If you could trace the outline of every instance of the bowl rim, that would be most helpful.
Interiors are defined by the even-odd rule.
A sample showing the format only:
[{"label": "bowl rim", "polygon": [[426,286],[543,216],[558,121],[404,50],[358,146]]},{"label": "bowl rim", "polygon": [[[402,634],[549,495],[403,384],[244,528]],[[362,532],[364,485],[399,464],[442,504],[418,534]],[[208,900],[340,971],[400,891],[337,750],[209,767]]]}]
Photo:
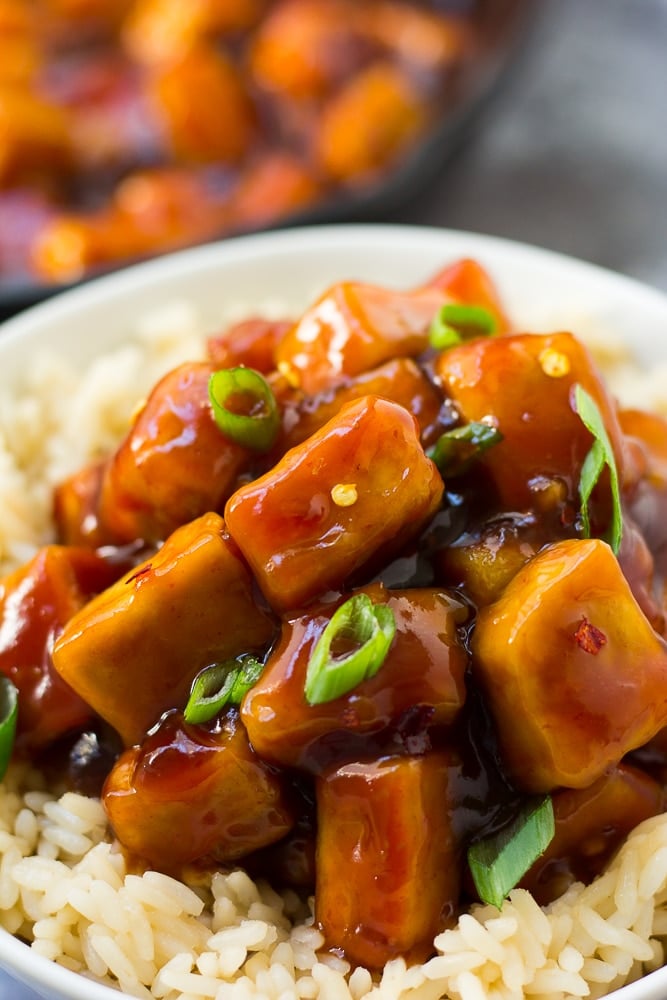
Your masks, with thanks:
[{"label": "bowl rim", "polygon": [[[0,324],[0,363],[27,341],[41,343],[53,323],[74,323],[82,317],[120,302],[131,303],[134,295],[156,296],[173,284],[186,284],[202,272],[215,274],[234,264],[244,267],[289,256],[327,258],[355,247],[355,253],[377,253],[381,259],[395,257],[400,250],[409,261],[421,254],[430,260],[468,256],[481,258],[495,280],[494,267],[503,260],[503,272],[517,267],[527,279],[537,273],[556,276],[556,284],[589,288],[594,299],[606,298],[611,288],[625,301],[641,303],[649,315],[658,318],[667,332],[667,294],[636,279],[559,252],[497,236],[432,227],[379,223],[347,223],[310,226],[240,236],[188,249],[115,271],[55,295]],[[0,927],[0,966],[31,988],[52,996],[54,990],[71,1000],[106,1000],[127,995],[60,965],[32,951],[28,946]],[[615,1000],[657,1000],[667,994],[667,966],[607,995]],[[667,359],[667,342],[663,347]]]},{"label": "bowl rim", "polygon": [[667,292],[637,278],[561,251],[503,236],[437,226],[394,223],[356,223],[344,222],[299,226],[236,236],[188,248],[136,263],[63,290],[46,300],[36,303],[0,323],[0,349],[4,352],[7,341],[24,335],[27,328],[42,323],[50,323],[64,315],[134,294],[146,287],[165,285],[178,278],[189,279],[202,269],[227,266],[233,261],[244,263],[305,249],[314,254],[363,246],[384,254],[399,242],[408,256],[415,252],[487,257],[507,270],[514,267],[524,269],[529,273],[552,268],[590,284],[591,292],[609,283],[628,294],[637,296],[660,310],[667,308]]}]

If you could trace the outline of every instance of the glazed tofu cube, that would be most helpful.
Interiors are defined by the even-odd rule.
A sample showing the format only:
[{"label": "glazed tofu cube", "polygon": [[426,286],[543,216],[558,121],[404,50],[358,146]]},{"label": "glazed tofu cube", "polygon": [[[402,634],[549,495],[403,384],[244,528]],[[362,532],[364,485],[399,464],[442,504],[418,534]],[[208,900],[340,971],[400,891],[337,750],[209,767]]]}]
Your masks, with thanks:
[{"label": "glazed tofu cube", "polygon": [[446,300],[445,294],[436,288],[426,288],[412,292],[394,291],[358,282],[341,282],[331,287],[306,311],[290,332],[283,337],[277,348],[276,359],[279,369],[307,394],[314,394],[399,356],[416,356],[427,348],[430,325],[437,311]]},{"label": "glazed tofu cube", "polygon": [[371,395],[347,404],[338,415],[301,445],[289,451],[270,472],[236,491],[225,507],[225,517],[229,532],[247,559],[267,600],[276,610],[294,609],[330,589],[340,587],[350,575],[383,550],[385,555],[416,535],[439,507],[443,490],[442,478],[421,447],[417,422],[403,407]]},{"label": "glazed tofu cube", "polygon": [[410,76],[401,68],[388,61],[377,61],[351,78],[324,106],[315,143],[317,159],[323,170],[336,181],[350,183],[366,179],[391,165],[406,149],[426,123],[427,117],[423,99]]},{"label": "glazed tofu cube", "polygon": [[18,745],[31,750],[45,745],[88,722],[93,711],[53,668],[51,654],[54,640],[92,594],[107,587],[114,578],[114,569],[91,550],[49,544],[41,549],[31,561],[5,578],[0,584],[0,671],[14,683],[19,692]]},{"label": "glazed tofu cube", "polygon": [[489,471],[503,510],[522,511],[539,505],[540,494],[555,482],[570,502],[576,499],[582,464],[594,440],[573,407],[573,387],[577,382],[593,397],[602,415],[623,481],[623,453],[622,438],[613,402],[608,396],[586,347],[567,332],[550,335],[520,334],[474,340],[443,352],[436,361],[435,369],[446,394],[450,395],[464,423],[484,420],[492,423],[503,434],[503,440],[485,453],[479,462]]},{"label": "glazed tofu cube", "polygon": [[236,710],[229,710],[219,725],[210,727],[186,725],[179,713],[170,713],[140,746],[125,750],[108,776],[103,791],[103,803],[116,836],[125,849],[163,871],[178,873],[181,866],[196,862],[228,862],[280,840],[292,827],[292,818],[282,780],[252,750]]},{"label": "glazed tofu cube", "polygon": [[519,787],[532,792],[545,792],[559,786],[584,789],[631,750],[649,741],[667,722],[667,644],[653,629],[637,603],[610,547],[601,540],[568,540],[547,546],[513,578],[498,601],[479,611],[472,641],[473,673],[484,692],[497,729],[503,762]]},{"label": "glazed tofu cube", "polygon": [[593,881],[633,829],[646,819],[665,811],[665,792],[659,783],[638,768],[622,764],[613,768],[586,789],[558,789],[552,796],[555,821],[554,839],[520,882],[523,888],[527,888],[543,906],[562,894],[575,880],[587,884]]},{"label": "glazed tofu cube", "polygon": [[100,531],[97,516],[97,510],[100,488],[105,467],[105,461],[93,461],[78,470],[66,479],[57,484],[53,493],[53,514],[59,541],[69,545],[81,545],[95,548],[112,541]]},{"label": "glazed tofu cube", "polygon": [[359,5],[359,15],[364,32],[370,39],[383,46],[403,63],[418,69],[426,76],[430,73],[442,73],[460,60],[472,42],[467,24],[454,13],[448,17],[443,9],[435,11],[424,9],[417,5],[393,0],[382,0],[378,3]]},{"label": "glazed tofu cube", "polygon": [[209,402],[207,383],[215,368],[207,362],[187,362],[168,373],[159,381],[138,413],[128,434],[108,463],[102,478],[98,508],[99,530],[117,542],[130,542],[138,538],[151,542],[163,540],[178,527],[208,512],[220,509],[232,491],[238,473],[248,459],[249,451],[223,435],[215,422]]},{"label": "glazed tofu cube", "polygon": [[316,918],[327,940],[344,951],[348,960],[370,968],[381,968],[387,961],[400,955],[411,961],[424,960],[432,950],[434,936],[442,929],[444,914],[452,913],[458,902],[460,869],[456,842],[451,828],[448,803],[451,799],[449,759],[443,752],[420,757],[386,758],[368,763],[349,763],[317,780]]},{"label": "glazed tofu cube", "polygon": [[280,149],[257,157],[244,170],[233,190],[229,204],[229,227],[240,231],[265,227],[271,222],[302,212],[323,196],[321,181],[313,167],[306,158],[289,151]]},{"label": "glazed tofu cube", "polygon": [[[395,738],[407,714],[417,708],[423,712],[423,726],[452,724],[465,702],[464,674],[469,659],[456,631],[468,618],[468,610],[459,600],[439,590],[421,589],[389,591],[378,585],[365,589],[374,604],[386,603],[394,615],[397,631],[380,671],[344,695],[326,703],[312,705],[307,702],[304,691],[308,662],[337,605],[319,605],[308,614],[285,621],[281,639],[268,659],[263,673],[242,704],[242,716],[254,748],[266,759],[286,766],[317,770],[325,758],[347,753],[357,738],[367,745],[369,738],[387,742]],[[409,734],[419,737],[422,731]]]},{"label": "glazed tofu cube", "polygon": [[297,101],[310,101],[319,99],[334,89],[357,69],[364,56],[364,50],[360,45],[357,26],[357,4],[347,0],[281,0],[274,4],[255,32],[249,50],[249,70],[255,85],[270,94]]},{"label": "glazed tofu cube", "polygon": [[193,678],[204,666],[248,652],[262,652],[274,635],[274,623],[254,601],[252,578],[227,533],[221,516],[210,513],[177,530],[149,560],[145,561],[81,609],[68,623],[53,648],[54,666],[62,678],[118,732],[127,746],[138,743],[166,710],[185,705]]},{"label": "glazed tofu cube", "polygon": [[287,447],[293,447],[306,439],[336,415],[342,405],[365,395],[377,395],[402,405],[417,418],[422,436],[436,433],[438,417],[443,403],[443,396],[411,358],[398,358],[352,379],[349,383],[314,397],[306,397],[300,404],[286,412],[286,426],[282,443]]},{"label": "glazed tofu cube", "polygon": [[437,581],[449,587],[462,588],[470,599],[479,607],[496,601],[512,578],[539,550],[549,539],[549,530],[553,527],[534,517],[508,514],[502,517],[490,519],[471,532],[462,534],[453,544],[444,546],[436,552]]},{"label": "glazed tofu cube", "polygon": [[638,481],[629,499],[629,508],[632,517],[639,527],[653,553],[660,553],[667,544],[667,524],[663,513],[667,499],[667,417],[634,409],[619,411],[619,420],[622,430],[628,437],[628,443],[633,449],[637,470]]},{"label": "glazed tofu cube", "polygon": [[173,154],[179,162],[197,164],[220,161],[235,163],[245,154],[255,134],[255,113],[243,80],[230,58],[210,44],[202,43],[166,63],[158,62],[150,67],[147,88],[148,96],[163,127]]},{"label": "glazed tofu cube", "polygon": [[272,373],[275,368],[275,352],[277,344],[293,324],[288,320],[272,320],[259,317],[253,317],[228,326],[223,331],[208,338],[207,343],[207,356],[216,369],[235,367],[241,365],[252,368],[264,374]]},{"label": "glazed tofu cube", "polygon": [[179,55],[211,36],[238,32],[253,27],[267,0],[188,0],[187,5],[180,0],[129,0],[129,11],[123,22],[122,42],[134,60],[147,63],[162,62]]},{"label": "glazed tofu cube", "polygon": [[513,328],[506,313],[497,288],[491,276],[479,262],[471,258],[463,258],[447,265],[431,277],[425,286],[437,288],[461,304],[480,306],[488,310],[496,322],[495,333],[500,334],[508,333]]},{"label": "glazed tofu cube", "polygon": [[72,169],[73,155],[69,120],[61,108],[30,93],[27,89],[7,85],[0,88],[0,188],[19,182],[24,178],[37,176],[41,173],[68,172]]}]

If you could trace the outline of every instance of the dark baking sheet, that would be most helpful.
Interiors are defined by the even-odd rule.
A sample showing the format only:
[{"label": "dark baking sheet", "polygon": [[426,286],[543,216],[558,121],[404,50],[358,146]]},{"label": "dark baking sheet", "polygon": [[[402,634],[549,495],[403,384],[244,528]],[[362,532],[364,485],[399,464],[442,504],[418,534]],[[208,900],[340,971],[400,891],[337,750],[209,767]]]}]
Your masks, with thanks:
[{"label": "dark baking sheet", "polygon": [[[305,212],[283,219],[265,229],[274,229],[329,222],[376,221],[387,218],[417,194],[421,194],[442,172],[448,160],[474,131],[483,126],[484,116],[529,43],[531,29],[540,0],[486,0],[479,9],[479,36],[481,40],[481,57],[454,81],[446,101],[432,127],[397,165],[373,185],[339,193]],[[29,282],[3,282],[0,277],[0,321],[71,286]],[[84,281],[97,276],[92,272]]]}]

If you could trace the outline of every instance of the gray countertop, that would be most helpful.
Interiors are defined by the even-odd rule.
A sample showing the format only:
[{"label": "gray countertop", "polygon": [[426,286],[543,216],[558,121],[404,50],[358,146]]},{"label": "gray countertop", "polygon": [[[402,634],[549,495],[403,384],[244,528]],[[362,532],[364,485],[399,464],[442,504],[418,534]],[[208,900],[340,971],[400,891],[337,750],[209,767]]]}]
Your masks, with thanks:
[{"label": "gray countertop", "polygon": [[536,0],[537,18],[518,63],[484,115],[474,135],[445,167],[435,185],[394,216],[396,220],[490,233],[561,251],[633,276],[667,291],[667,0]]},{"label": "gray countertop", "polygon": [[[527,46],[505,86],[487,110],[477,130],[445,168],[437,182],[412,203],[394,215],[394,220],[490,233],[548,247],[621,271],[667,291],[667,0],[543,0]],[[16,984],[0,971],[0,1000],[36,1000],[36,995]]]}]

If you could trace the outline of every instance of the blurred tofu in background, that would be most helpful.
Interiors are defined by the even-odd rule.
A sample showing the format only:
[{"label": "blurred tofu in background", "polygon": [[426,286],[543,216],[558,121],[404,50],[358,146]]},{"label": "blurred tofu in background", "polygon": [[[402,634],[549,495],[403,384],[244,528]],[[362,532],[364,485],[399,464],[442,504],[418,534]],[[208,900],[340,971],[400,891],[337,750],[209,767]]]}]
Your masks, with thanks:
[{"label": "blurred tofu in background", "polygon": [[[135,260],[195,243],[267,226],[339,203],[342,197],[376,192],[462,99],[471,99],[462,81],[479,77],[501,19],[495,0],[471,0],[465,5],[427,0],[173,0],[0,0],[0,291],[14,280],[59,285]],[[502,0],[513,11],[517,0]]]}]

